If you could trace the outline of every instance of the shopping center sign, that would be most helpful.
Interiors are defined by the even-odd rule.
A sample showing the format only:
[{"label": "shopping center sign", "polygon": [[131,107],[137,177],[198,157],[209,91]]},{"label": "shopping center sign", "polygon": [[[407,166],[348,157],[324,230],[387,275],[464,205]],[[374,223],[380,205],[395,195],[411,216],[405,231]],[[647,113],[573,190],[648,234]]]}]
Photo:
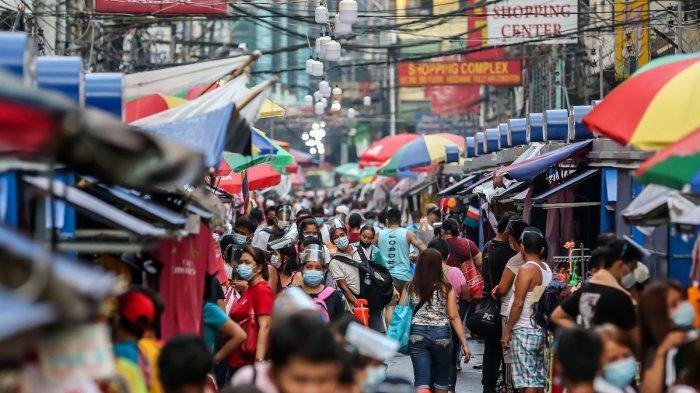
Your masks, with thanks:
[{"label": "shopping center sign", "polygon": [[453,85],[482,85],[505,86],[516,86],[522,84],[521,65],[521,60],[500,60],[496,61],[457,61],[435,62],[399,62],[398,73],[399,87]]},{"label": "shopping center sign", "polygon": [[487,21],[488,41],[489,45],[499,45],[526,42],[550,44],[575,43],[577,39],[578,23],[578,0],[506,0],[493,2],[487,6]]},{"label": "shopping center sign", "polygon": [[95,12],[112,13],[143,14],[162,15],[187,15],[206,14],[227,15],[227,2],[218,0],[95,0]]}]

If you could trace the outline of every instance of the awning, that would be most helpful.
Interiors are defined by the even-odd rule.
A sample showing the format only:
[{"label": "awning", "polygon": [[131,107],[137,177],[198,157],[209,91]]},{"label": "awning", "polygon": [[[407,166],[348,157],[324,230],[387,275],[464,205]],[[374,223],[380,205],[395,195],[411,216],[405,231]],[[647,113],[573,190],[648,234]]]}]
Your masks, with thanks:
[{"label": "awning", "polygon": [[504,173],[514,180],[523,181],[529,181],[549,168],[556,164],[577,154],[590,147],[593,142],[590,140],[570,144],[563,147],[524,161],[516,163],[498,170],[499,173]]},{"label": "awning", "polygon": [[455,194],[458,189],[464,186],[465,186],[471,181],[476,178],[476,175],[470,175],[466,177],[449,186],[442,190],[437,194],[440,196],[445,196]]},{"label": "awning", "polygon": [[541,203],[546,201],[550,197],[556,194],[561,191],[571,187],[595,175],[599,172],[598,168],[584,170],[570,175],[563,181],[563,182],[536,196],[532,198],[533,203]]},{"label": "awning", "polygon": [[475,188],[493,179],[495,173],[491,173],[474,183],[468,186],[462,190],[458,192],[458,194],[463,196],[469,194]]},{"label": "awning", "polygon": [[689,199],[679,191],[658,185],[650,184],[621,212],[622,216],[626,223],[631,225],[648,226],[654,226],[665,225],[676,218],[689,212],[696,207],[695,203]]},{"label": "awning", "polygon": [[410,189],[406,192],[406,196],[412,196],[419,195],[426,191],[431,187],[437,184],[434,180],[430,182],[421,184]]},{"label": "awning", "polygon": [[[145,221],[128,214],[101,200],[96,197],[76,188],[57,181],[53,181],[53,193],[58,198],[66,201],[77,208],[86,212],[93,216],[98,218],[107,223],[127,230],[137,235],[141,236],[162,237],[168,233],[164,228],[159,228]],[[46,192],[49,192],[49,179],[42,177],[23,176],[24,181]]]},{"label": "awning", "polygon": [[700,226],[700,206],[697,206],[688,212],[672,220],[676,224],[690,226]]},{"label": "awning", "polygon": [[156,219],[160,220],[169,225],[180,227],[184,226],[187,222],[187,217],[163,206],[145,199],[133,191],[117,187],[110,187],[100,184],[88,188],[86,191],[103,199],[115,199],[132,208],[137,209]]}]

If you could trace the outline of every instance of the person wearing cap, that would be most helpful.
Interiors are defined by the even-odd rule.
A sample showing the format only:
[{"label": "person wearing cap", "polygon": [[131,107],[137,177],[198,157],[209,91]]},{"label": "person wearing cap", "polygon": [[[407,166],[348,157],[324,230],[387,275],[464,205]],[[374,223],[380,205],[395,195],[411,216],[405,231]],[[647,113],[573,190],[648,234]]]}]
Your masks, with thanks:
[{"label": "person wearing cap", "polygon": [[268,226],[257,232],[252,241],[252,246],[264,250],[268,250],[268,243],[286,236],[292,226],[293,220],[292,208],[288,205],[280,205],[275,210],[275,214],[274,219],[270,220],[268,218]]},{"label": "person wearing cap", "polygon": [[153,325],[157,312],[155,303],[148,295],[136,289],[131,289],[117,298],[117,310],[112,319],[113,345],[116,370],[133,393],[145,393],[149,390],[147,381],[151,381],[151,376],[155,371],[156,365],[151,364],[149,360],[139,348],[138,342],[144,335],[145,331]]},{"label": "person wearing cap", "polygon": [[300,288],[316,302],[323,309],[322,314],[327,315],[329,321],[333,322],[347,313],[343,296],[341,291],[325,285],[326,275],[325,252],[324,247],[316,244],[311,244],[302,250],[301,261],[302,266],[301,270],[303,278]]}]

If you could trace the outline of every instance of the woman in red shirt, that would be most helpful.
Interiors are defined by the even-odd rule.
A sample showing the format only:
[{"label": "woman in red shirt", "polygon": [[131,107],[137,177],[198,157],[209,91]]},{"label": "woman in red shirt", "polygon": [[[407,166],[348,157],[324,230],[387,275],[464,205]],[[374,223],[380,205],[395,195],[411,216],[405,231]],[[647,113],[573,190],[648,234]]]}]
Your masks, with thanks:
[{"label": "woman in red shirt", "polygon": [[274,294],[267,281],[269,277],[268,267],[262,250],[247,245],[241,253],[234,273],[238,279],[248,282],[248,287],[243,293],[241,297],[233,306],[229,314],[233,321],[239,324],[247,334],[247,338],[243,345],[230,357],[228,362],[229,366],[228,381],[237,370],[244,366],[265,361],[267,356],[268,348],[270,325],[274,302]]}]

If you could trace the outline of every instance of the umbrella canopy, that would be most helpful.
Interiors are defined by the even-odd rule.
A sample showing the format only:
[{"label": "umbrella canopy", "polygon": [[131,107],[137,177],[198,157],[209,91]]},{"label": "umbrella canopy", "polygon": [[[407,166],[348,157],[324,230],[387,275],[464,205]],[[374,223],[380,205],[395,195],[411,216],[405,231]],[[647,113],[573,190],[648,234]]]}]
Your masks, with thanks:
[{"label": "umbrella canopy", "polygon": [[255,155],[251,156],[238,154],[239,153],[224,152],[223,157],[226,162],[230,167],[233,172],[241,172],[248,169],[262,164],[269,163],[275,158],[273,155]]},{"label": "umbrella canopy", "polygon": [[638,148],[651,150],[664,147],[700,128],[700,112],[697,108],[697,104],[700,100],[700,53],[664,57],[651,62],[636,72],[632,77],[616,88],[607,96],[583,119],[583,123],[591,130],[602,134],[624,145],[630,144]]},{"label": "umbrella canopy", "polygon": [[[226,83],[222,81],[218,81],[213,83],[205,83],[197,85],[187,91],[184,95],[188,100],[196,99],[198,97],[214,90]],[[268,99],[265,99],[262,104],[260,111],[259,118],[281,117],[287,112],[279,105]],[[244,91],[248,94],[252,91],[244,87]]]},{"label": "umbrella canopy", "polygon": [[179,97],[160,94],[152,94],[134,99],[127,102],[125,108],[125,122],[130,123],[136,120],[185,104],[188,101]]},{"label": "umbrella canopy", "polygon": [[[246,173],[248,180],[249,190],[259,190],[279,184],[281,180],[281,175],[270,164],[263,164],[251,168],[246,171]],[[230,176],[221,178],[217,186],[230,194],[235,194],[241,192],[242,188],[242,177],[240,173],[232,173]]]},{"label": "umbrella canopy", "polygon": [[686,185],[690,185],[692,190],[697,193],[700,193],[700,129],[682,138],[657,154],[642,164],[637,171],[638,178],[641,182],[658,184],[677,189],[681,189]]},{"label": "umbrella canopy", "polygon": [[279,172],[284,172],[286,167],[296,164],[291,154],[283,148],[274,140],[269,138],[261,131],[256,129],[253,138],[253,155],[271,155],[275,157],[270,161],[272,166]]},{"label": "umbrella canopy", "polygon": [[420,137],[420,134],[412,134],[405,133],[383,138],[375,142],[366,150],[361,154],[359,163],[361,167],[368,166],[380,166],[388,160],[402,147],[406,144]]},{"label": "umbrella canopy", "polygon": [[422,135],[417,139],[410,142],[397,151],[388,162],[385,163],[379,171],[379,175],[392,176],[398,172],[410,169],[424,167],[444,162],[446,161],[446,147],[452,145],[456,145],[461,153],[464,151],[465,143],[465,138],[458,135],[443,133],[438,134]]},{"label": "umbrella canopy", "polygon": [[358,164],[359,163],[351,162],[349,163],[341,164],[335,168],[335,173],[339,174],[339,175],[356,179],[359,178],[361,171]]}]

